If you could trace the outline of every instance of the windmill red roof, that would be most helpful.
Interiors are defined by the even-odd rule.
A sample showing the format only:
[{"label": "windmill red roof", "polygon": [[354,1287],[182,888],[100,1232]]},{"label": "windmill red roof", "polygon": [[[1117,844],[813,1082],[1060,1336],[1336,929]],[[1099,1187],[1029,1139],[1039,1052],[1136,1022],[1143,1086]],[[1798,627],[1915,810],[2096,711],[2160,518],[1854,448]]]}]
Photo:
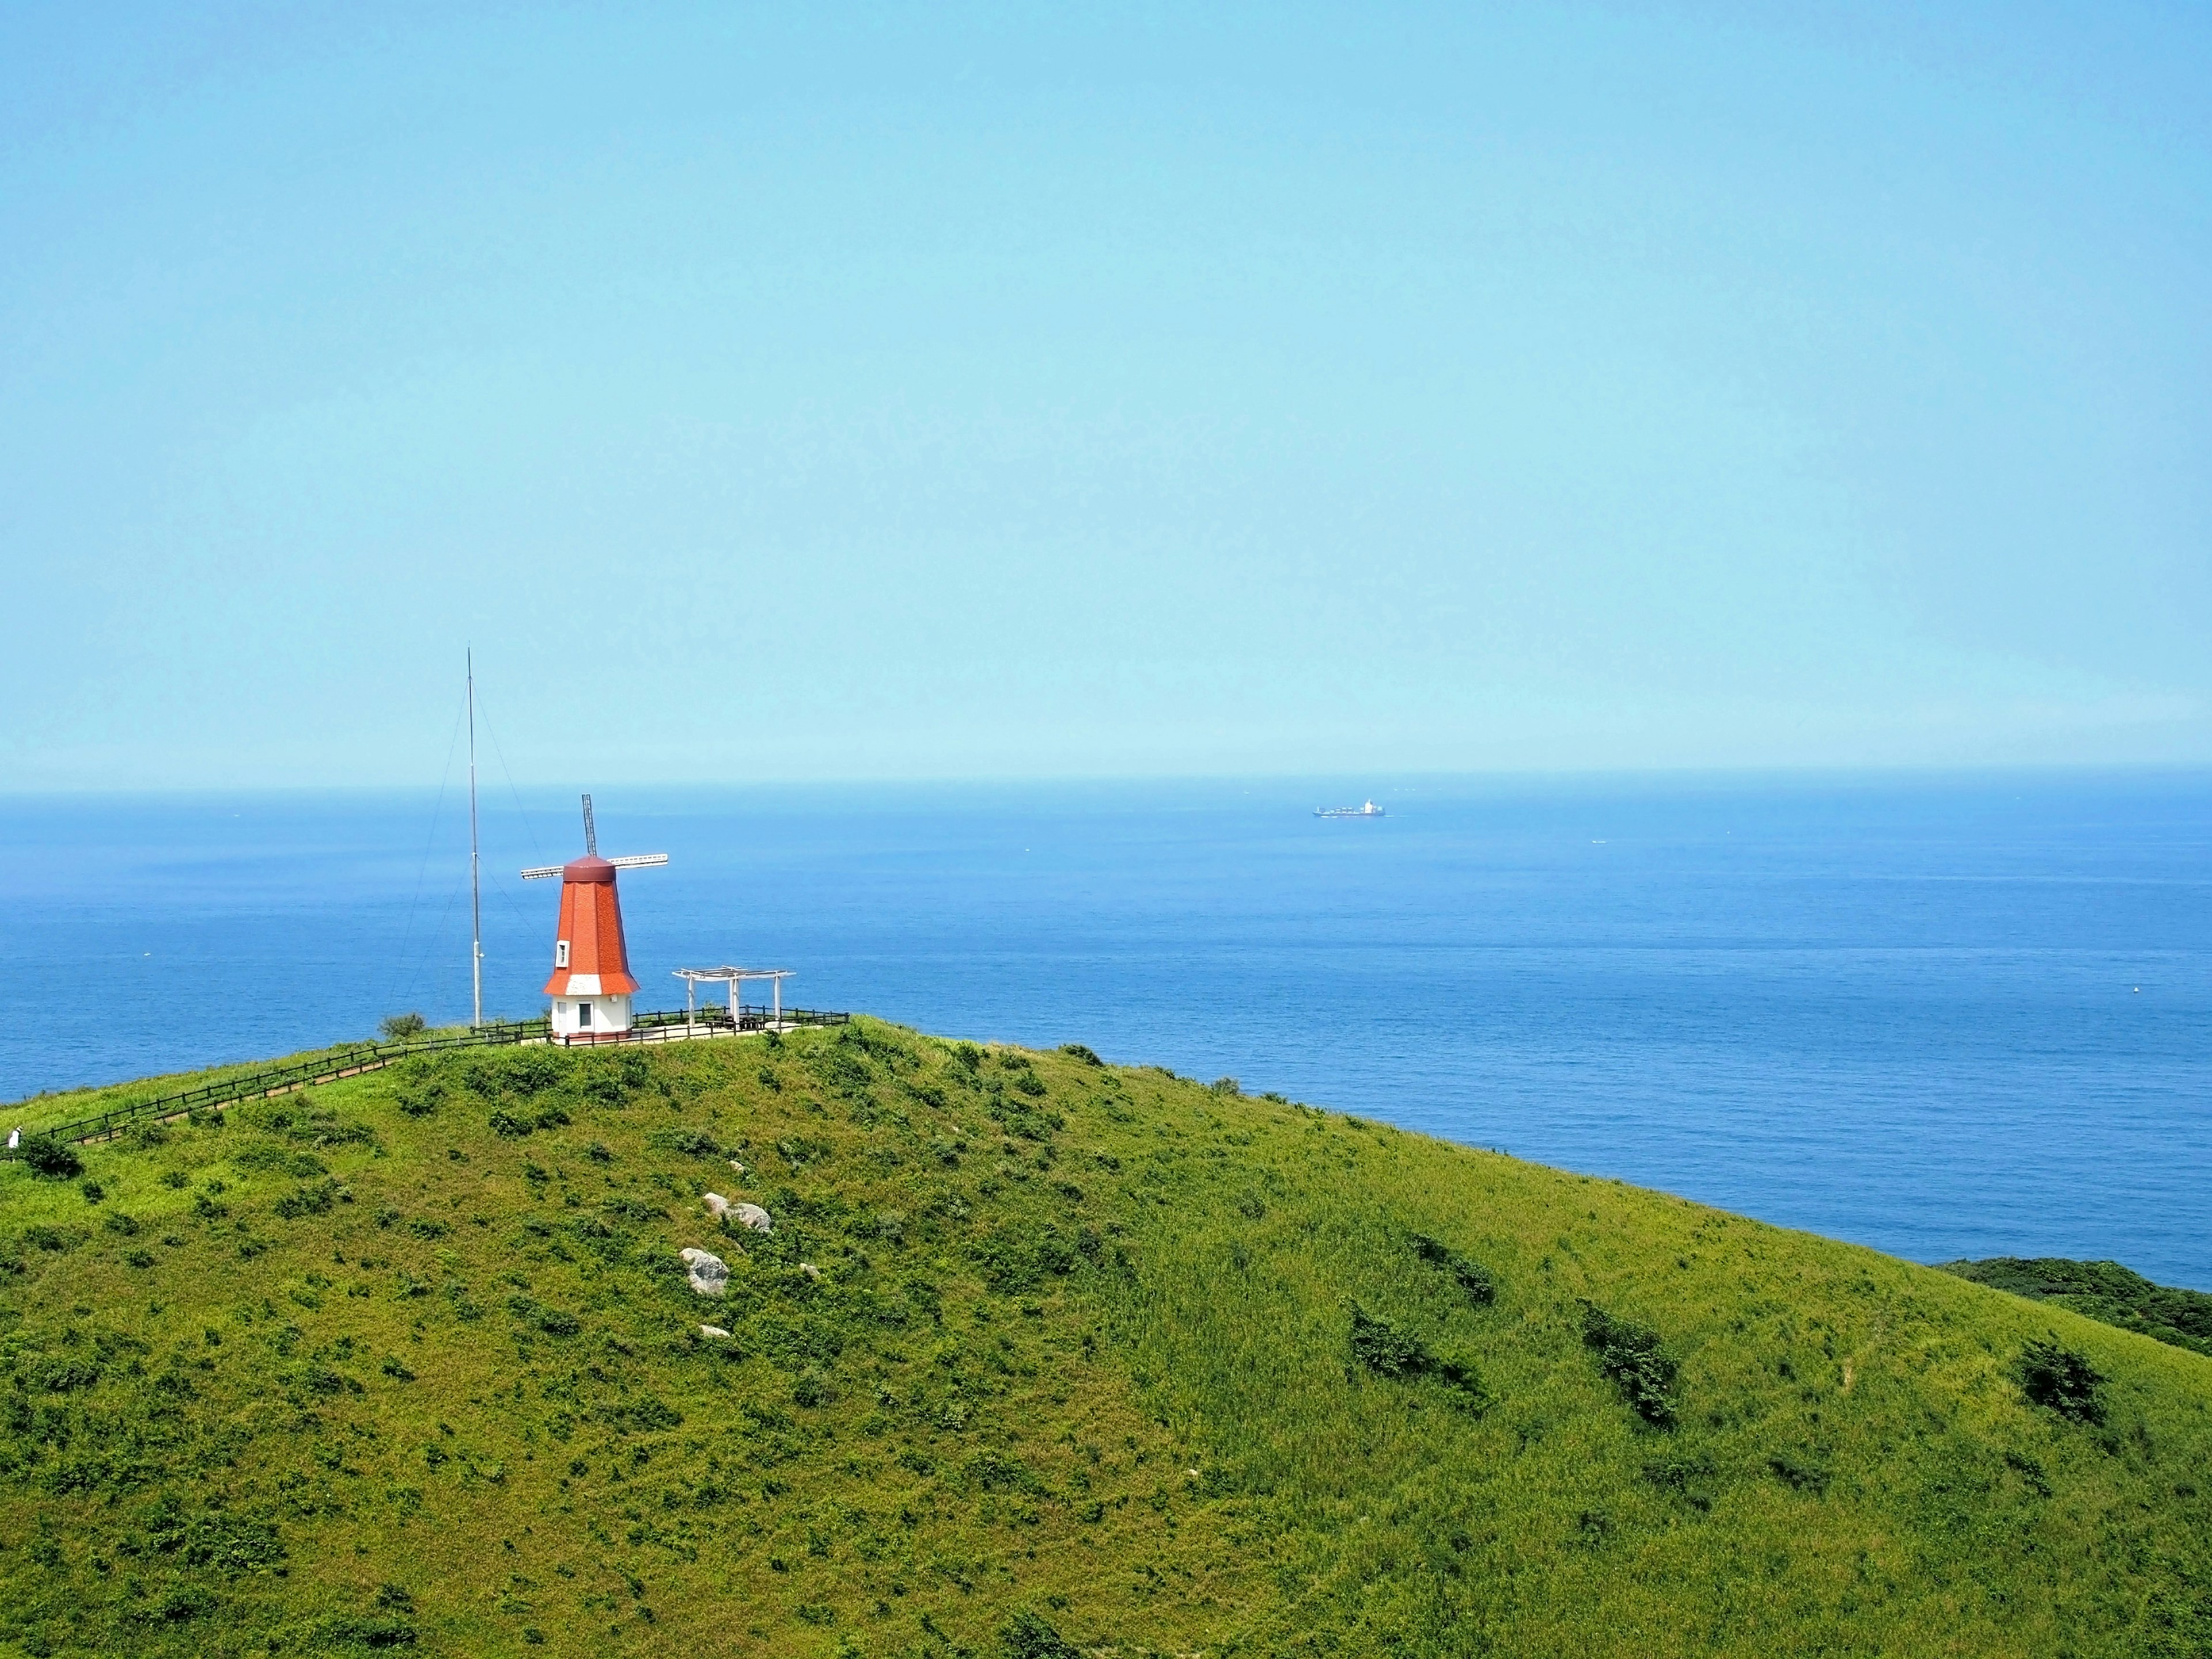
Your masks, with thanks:
[{"label": "windmill red roof", "polygon": [[666,854],[633,855],[610,860],[598,855],[590,796],[582,798],[586,854],[564,866],[536,867],[521,872],[526,879],[560,876],[562,883],[552,974],[543,988],[547,995],[582,998],[631,995],[640,988],[629,971],[617,883],[618,869],[665,865]]},{"label": "windmill red roof", "polygon": [[568,943],[566,966],[559,965],[562,955],[556,942],[556,969],[544,988],[545,994],[630,994],[639,987],[629,970],[614,864],[589,854],[563,866],[557,940]]}]

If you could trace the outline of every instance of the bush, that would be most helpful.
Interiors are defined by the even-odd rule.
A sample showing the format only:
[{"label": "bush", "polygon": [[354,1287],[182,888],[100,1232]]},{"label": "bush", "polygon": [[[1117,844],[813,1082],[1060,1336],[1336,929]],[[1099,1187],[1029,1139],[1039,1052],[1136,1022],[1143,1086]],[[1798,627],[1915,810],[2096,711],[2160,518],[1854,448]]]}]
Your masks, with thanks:
[{"label": "bush", "polygon": [[466,1073],[470,1087],[479,1095],[494,1096],[504,1090],[527,1099],[558,1086],[569,1073],[570,1062],[560,1050],[535,1046],[473,1056]]},{"label": "bush", "polygon": [[1024,1610],[1014,1614],[1003,1631],[1003,1643],[1010,1659],[1081,1659],[1081,1650],[1060,1635],[1048,1621],[1032,1611]]},{"label": "bush", "polygon": [[1444,1269],[1453,1276],[1473,1304],[1479,1307],[1490,1306],[1496,1299],[1495,1277],[1482,1264],[1461,1255],[1432,1237],[1414,1233],[1410,1241],[1416,1253],[1425,1261]]},{"label": "bush", "polygon": [[1049,1223],[1033,1236],[1024,1228],[1003,1224],[972,1243],[969,1250],[990,1289],[1003,1294],[1019,1294],[1036,1291],[1048,1277],[1072,1274],[1079,1264],[1079,1249]]},{"label": "bush", "polygon": [[1104,1063],[1100,1056],[1088,1046],[1080,1042],[1070,1042],[1060,1046],[1059,1052],[1073,1058],[1087,1066],[1094,1067],[1103,1067]]},{"label": "bush", "polygon": [[1434,1356],[1417,1338],[1382,1319],[1370,1316],[1356,1304],[1352,1308],[1352,1350],[1355,1360],[1380,1375],[1401,1380],[1424,1375],[1432,1376],[1457,1393],[1459,1407],[1480,1414],[1491,1402],[1491,1397],[1474,1367]]},{"label": "bush", "polygon": [[611,1107],[622,1105],[631,1094],[646,1087],[651,1082],[651,1064],[644,1054],[633,1049],[613,1054],[586,1056],[580,1066],[580,1085],[586,1097],[597,1103]]},{"label": "bush", "polygon": [[289,1220],[327,1213],[341,1198],[342,1189],[335,1180],[326,1178],[320,1182],[301,1188],[280,1198],[272,1207],[277,1218]]},{"label": "bush", "polygon": [[712,1158],[720,1156],[720,1149],[714,1135],[704,1128],[684,1127],[654,1131],[647,1136],[647,1144],[656,1148],[692,1157]]},{"label": "bush", "polygon": [[404,1062],[397,1070],[395,1093],[399,1108],[407,1116],[421,1118],[434,1115],[448,1094],[448,1085],[433,1064],[422,1059]]},{"label": "bush", "polygon": [[25,1139],[21,1149],[24,1161],[35,1175],[49,1178],[74,1179],[82,1175],[83,1167],[81,1158],[73,1146],[45,1135],[37,1135]]},{"label": "bush", "polygon": [[2032,1403],[2049,1408],[2069,1420],[2101,1425],[2105,1413],[2100,1391],[2106,1378],[2081,1355],[2060,1346],[2054,1334],[2047,1340],[2027,1343],[2021,1358],[2020,1371],[2024,1394]]},{"label": "bush", "polygon": [[1374,1372],[1385,1376],[1399,1377],[1419,1374],[1433,1364],[1433,1358],[1418,1339],[1387,1321],[1370,1316],[1355,1304],[1352,1311],[1351,1351],[1355,1360]]},{"label": "bush", "polygon": [[427,1030],[427,1021],[420,1012],[410,1012],[387,1017],[381,1022],[380,1029],[384,1040],[395,1042],[403,1041],[420,1035]]},{"label": "bush", "polygon": [[159,1620],[170,1623],[184,1623],[208,1616],[216,1611],[218,1604],[213,1594],[202,1586],[187,1586],[170,1592],[154,1609]]},{"label": "bush", "polygon": [[1672,1396],[1679,1373],[1679,1361],[1665,1352],[1657,1332],[1585,1303],[1583,1306],[1583,1341],[1597,1355],[1601,1370],[1618,1385],[1626,1401],[1644,1421],[1656,1427],[1672,1427],[1676,1417]]},{"label": "bush", "polygon": [[313,1630],[310,1651],[330,1652],[373,1651],[415,1647],[419,1638],[416,1627],[402,1620],[390,1617],[342,1616],[323,1620]]},{"label": "bush", "polygon": [[1241,1097],[1243,1093],[1241,1083],[1235,1076],[1224,1075],[1216,1079],[1208,1086],[1211,1091],[1221,1095],[1231,1097]]}]

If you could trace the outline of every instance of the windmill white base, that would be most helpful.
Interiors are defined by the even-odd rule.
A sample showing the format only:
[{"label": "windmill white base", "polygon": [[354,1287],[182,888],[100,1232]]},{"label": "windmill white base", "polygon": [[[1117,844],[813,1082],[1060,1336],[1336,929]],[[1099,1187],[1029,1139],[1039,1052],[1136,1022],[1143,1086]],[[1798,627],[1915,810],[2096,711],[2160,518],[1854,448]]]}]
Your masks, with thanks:
[{"label": "windmill white base", "polygon": [[555,1039],[583,1039],[618,1035],[629,1030],[632,1024],[632,998],[625,994],[599,996],[574,995],[569,998],[555,998],[550,1005],[550,1033]]}]

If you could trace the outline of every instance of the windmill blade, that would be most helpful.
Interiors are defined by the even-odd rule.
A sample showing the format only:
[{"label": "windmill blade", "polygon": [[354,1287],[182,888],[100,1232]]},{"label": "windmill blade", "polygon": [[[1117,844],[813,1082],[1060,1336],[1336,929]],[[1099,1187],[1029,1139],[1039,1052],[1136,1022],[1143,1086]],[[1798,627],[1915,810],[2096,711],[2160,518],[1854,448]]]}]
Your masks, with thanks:
[{"label": "windmill blade", "polygon": [[608,861],[617,869],[664,866],[669,862],[669,856],[664,853],[641,855],[624,855],[611,859]]},{"label": "windmill blade", "polygon": [[528,868],[520,872],[520,878],[526,880],[558,877],[562,874],[563,866],[558,865]]}]

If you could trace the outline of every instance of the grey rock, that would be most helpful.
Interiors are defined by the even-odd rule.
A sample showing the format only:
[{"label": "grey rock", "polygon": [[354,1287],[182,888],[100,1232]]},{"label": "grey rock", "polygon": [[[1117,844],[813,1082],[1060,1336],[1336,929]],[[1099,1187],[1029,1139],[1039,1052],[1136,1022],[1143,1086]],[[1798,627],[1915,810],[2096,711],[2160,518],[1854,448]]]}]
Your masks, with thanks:
[{"label": "grey rock", "polygon": [[717,1326],[703,1324],[697,1328],[700,1337],[703,1339],[726,1340],[731,1337],[731,1332]]},{"label": "grey rock", "polygon": [[719,1296],[724,1292],[729,1275],[727,1265],[720,1258],[698,1248],[686,1248],[680,1252],[680,1258],[685,1265],[689,1283],[694,1291],[702,1295]]},{"label": "grey rock", "polygon": [[769,1212],[757,1205],[746,1202],[734,1205],[731,1212],[744,1227],[763,1233],[772,1232],[772,1221]]},{"label": "grey rock", "polygon": [[703,1196],[704,1206],[709,1213],[718,1219],[725,1216],[732,1207],[731,1200],[720,1194],[708,1191]]}]

